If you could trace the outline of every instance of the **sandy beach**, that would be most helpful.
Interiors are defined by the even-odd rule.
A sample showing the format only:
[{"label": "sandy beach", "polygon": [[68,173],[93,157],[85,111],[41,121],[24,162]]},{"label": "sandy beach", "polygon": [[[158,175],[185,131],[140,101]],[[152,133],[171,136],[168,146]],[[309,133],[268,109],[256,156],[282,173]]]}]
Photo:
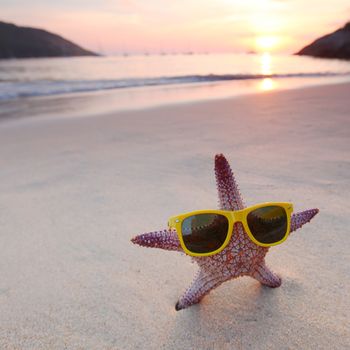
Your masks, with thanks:
[{"label": "sandy beach", "polygon": [[[349,201],[350,175],[350,83],[274,92],[212,101],[180,104],[90,116],[24,118],[0,121],[0,240],[1,248],[0,281],[0,349],[324,349],[350,349],[350,280]],[[292,201],[295,212],[316,207],[321,211],[311,222],[296,232],[282,245],[271,248],[266,260],[271,269],[283,278],[281,288],[270,289],[247,277],[225,283],[204,298],[200,304],[176,313],[174,306],[193,278],[197,267],[183,254],[139,247],[129,242],[134,235],[166,228],[168,216],[196,209],[218,208],[213,167],[215,153],[223,153],[230,162],[247,205],[268,201]]]}]

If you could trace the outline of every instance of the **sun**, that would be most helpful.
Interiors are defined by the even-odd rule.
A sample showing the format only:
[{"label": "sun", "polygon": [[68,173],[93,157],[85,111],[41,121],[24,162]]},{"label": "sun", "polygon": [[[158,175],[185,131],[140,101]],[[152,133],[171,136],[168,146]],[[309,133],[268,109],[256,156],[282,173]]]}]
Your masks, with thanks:
[{"label": "sun", "polygon": [[274,36],[259,36],[255,39],[256,43],[256,46],[259,51],[265,51],[263,52],[274,50],[277,45],[279,41],[278,37]]}]

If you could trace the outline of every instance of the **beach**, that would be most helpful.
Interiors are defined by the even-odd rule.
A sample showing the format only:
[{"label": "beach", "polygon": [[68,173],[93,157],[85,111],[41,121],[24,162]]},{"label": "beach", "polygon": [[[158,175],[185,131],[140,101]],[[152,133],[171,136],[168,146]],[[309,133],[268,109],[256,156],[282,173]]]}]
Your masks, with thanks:
[{"label": "beach", "polygon": [[[0,242],[2,249],[0,269],[0,349],[318,349],[349,349],[350,281],[349,269],[350,253],[348,204],[350,183],[350,104],[349,99],[350,83],[262,93],[215,100],[172,104],[144,109],[82,115],[60,115],[0,120]],[[197,268],[186,255],[157,249],[147,249],[132,244],[129,240],[137,234],[164,229],[170,216],[187,211],[217,207],[218,200],[215,186],[214,155],[222,152],[231,164],[246,205],[269,201],[292,201],[295,212],[317,207],[321,211],[311,222],[296,232],[282,245],[271,248],[266,260],[269,267],[283,278],[281,288],[270,289],[247,277],[227,282],[207,295],[199,304],[177,312],[174,305],[192,280]]]}]

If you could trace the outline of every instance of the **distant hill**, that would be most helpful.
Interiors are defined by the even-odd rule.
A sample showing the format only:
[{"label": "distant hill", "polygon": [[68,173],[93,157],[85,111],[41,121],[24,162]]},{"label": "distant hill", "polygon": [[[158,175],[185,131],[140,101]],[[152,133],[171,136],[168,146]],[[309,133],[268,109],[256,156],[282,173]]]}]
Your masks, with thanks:
[{"label": "distant hill", "polygon": [[24,58],[47,57],[87,56],[97,56],[96,53],[86,50],[75,44],[65,39],[60,36],[41,29],[26,27],[20,27],[13,24],[2,22],[0,20],[0,58]]},{"label": "distant hill", "polygon": [[324,58],[350,59],[350,21],[345,26],[330,34],[324,36],[316,40],[296,53],[298,55],[305,55]]}]

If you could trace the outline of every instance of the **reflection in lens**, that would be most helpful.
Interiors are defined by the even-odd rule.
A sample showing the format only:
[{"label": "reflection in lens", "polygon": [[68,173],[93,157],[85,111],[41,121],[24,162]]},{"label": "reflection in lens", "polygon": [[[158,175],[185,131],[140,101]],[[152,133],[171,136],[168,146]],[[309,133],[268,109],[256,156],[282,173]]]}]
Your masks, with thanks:
[{"label": "reflection in lens", "polygon": [[227,236],[229,224],[228,220],[225,216],[217,214],[197,214],[199,215],[194,215],[187,218],[182,222],[182,234],[184,243],[188,250],[194,253],[207,253],[215,251],[223,245]]},{"label": "reflection in lens", "polygon": [[251,232],[254,237],[258,242],[267,244],[271,243],[275,243],[283,239],[287,232],[287,216],[286,212],[283,207],[277,206],[267,206],[254,210],[248,214],[247,219],[248,225]]}]

